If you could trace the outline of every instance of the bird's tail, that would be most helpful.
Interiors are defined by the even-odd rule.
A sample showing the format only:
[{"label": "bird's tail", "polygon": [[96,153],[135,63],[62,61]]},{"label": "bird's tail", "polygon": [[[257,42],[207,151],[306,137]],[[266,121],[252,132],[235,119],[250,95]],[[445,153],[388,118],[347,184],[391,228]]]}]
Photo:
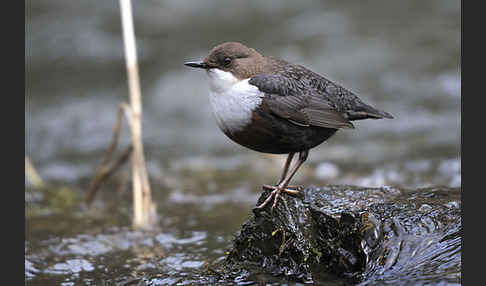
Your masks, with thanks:
[{"label": "bird's tail", "polygon": [[390,114],[389,113],[375,108],[362,102],[359,102],[357,106],[356,106],[351,110],[347,111],[349,121],[350,120],[354,120],[369,119],[369,118],[374,119],[379,119],[386,118],[393,119],[394,117]]}]

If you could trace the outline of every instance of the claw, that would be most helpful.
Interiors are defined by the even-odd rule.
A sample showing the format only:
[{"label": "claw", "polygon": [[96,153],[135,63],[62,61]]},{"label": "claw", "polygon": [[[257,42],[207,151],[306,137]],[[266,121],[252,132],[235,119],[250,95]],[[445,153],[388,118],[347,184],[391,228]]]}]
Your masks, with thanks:
[{"label": "claw", "polygon": [[282,186],[262,185],[263,189],[269,190],[273,190],[263,203],[256,207],[257,209],[261,209],[267,205],[273,197],[274,198],[274,202],[272,205],[272,211],[276,206],[279,198],[282,192],[286,193],[290,195],[301,195],[301,191],[300,193],[301,187],[299,186],[290,186],[286,187]]}]

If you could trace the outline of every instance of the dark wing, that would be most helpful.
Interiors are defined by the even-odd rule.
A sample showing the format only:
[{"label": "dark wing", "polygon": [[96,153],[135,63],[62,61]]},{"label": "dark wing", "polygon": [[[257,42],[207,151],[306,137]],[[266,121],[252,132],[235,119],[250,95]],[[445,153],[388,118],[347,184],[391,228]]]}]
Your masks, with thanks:
[{"label": "dark wing", "polygon": [[256,86],[261,92],[265,93],[263,101],[272,113],[280,117],[284,118],[297,125],[304,126],[314,126],[339,129],[342,128],[354,128],[351,122],[345,118],[343,114],[334,109],[329,101],[315,89],[298,80],[279,74],[260,74],[250,79],[249,84]]},{"label": "dark wing", "polygon": [[389,118],[393,118],[393,116],[386,112],[375,108],[363,102],[360,98],[350,91],[336,84],[317,74],[313,73],[313,77],[308,84],[315,88],[321,93],[328,94],[334,105],[342,112],[346,114],[346,118],[352,121],[366,119],[370,118],[374,119]]}]

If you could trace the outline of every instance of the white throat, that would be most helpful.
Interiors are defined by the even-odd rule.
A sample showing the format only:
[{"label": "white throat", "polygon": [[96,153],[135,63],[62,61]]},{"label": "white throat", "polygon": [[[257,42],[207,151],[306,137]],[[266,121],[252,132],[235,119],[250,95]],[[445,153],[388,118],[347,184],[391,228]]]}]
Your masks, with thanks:
[{"label": "white throat", "polygon": [[258,88],[248,83],[249,79],[240,80],[233,76],[230,72],[226,72],[219,69],[214,68],[207,71],[209,77],[210,93],[210,101],[218,126],[226,133],[232,133],[242,129],[251,122],[252,112],[261,104],[264,94],[258,90]]}]

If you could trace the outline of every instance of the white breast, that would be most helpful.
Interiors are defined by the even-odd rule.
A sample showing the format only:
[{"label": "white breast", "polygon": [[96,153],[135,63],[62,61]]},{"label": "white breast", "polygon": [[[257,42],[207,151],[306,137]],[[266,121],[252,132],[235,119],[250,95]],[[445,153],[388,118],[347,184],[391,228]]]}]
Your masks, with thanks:
[{"label": "white breast", "polygon": [[239,80],[230,73],[217,69],[209,69],[208,73],[210,80],[210,101],[218,126],[225,132],[234,132],[242,129],[251,122],[252,111],[261,104],[264,94],[258,90],[258,88],[248,83],[249,79],[243,80]]}]

